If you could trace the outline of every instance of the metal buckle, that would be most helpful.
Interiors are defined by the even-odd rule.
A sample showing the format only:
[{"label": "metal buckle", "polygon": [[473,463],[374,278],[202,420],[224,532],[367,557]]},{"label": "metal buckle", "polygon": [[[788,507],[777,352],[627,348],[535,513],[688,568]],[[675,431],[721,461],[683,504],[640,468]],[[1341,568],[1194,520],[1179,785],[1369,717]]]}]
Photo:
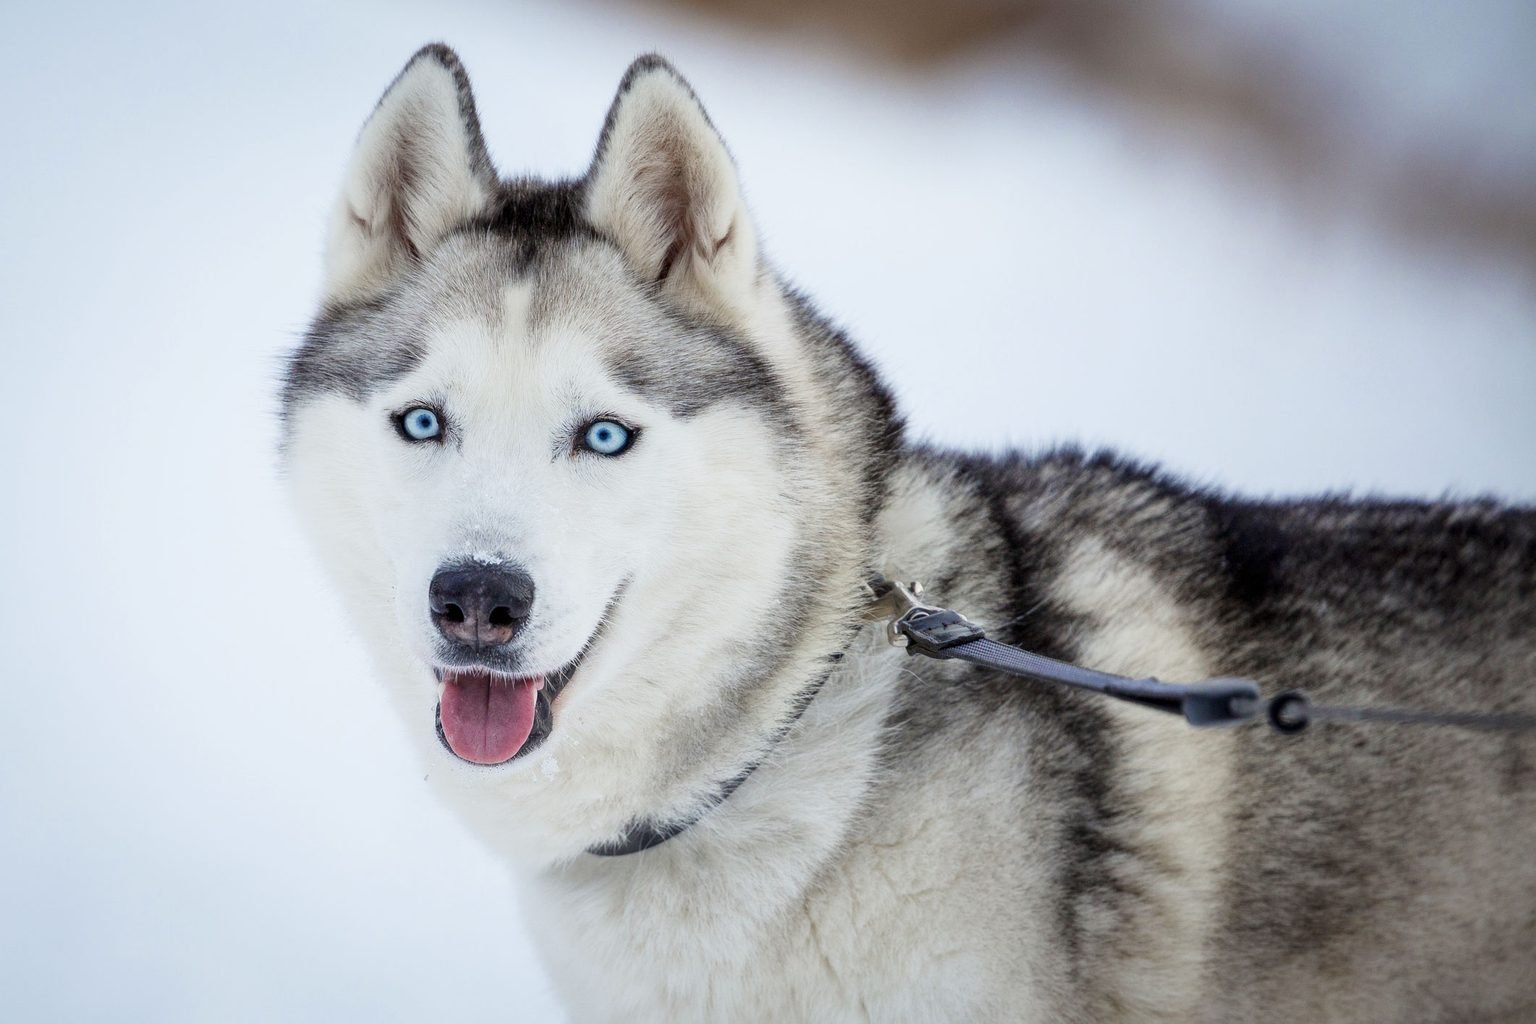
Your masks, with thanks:
[{"label": "metal buckle", "polygon": [[916,581],[907,584],[881,579],[867,585],[872,599],[864,615],[869,620],[887,619],[886,637],[890,645],[916,653],[912,648],[915,642],[916,649],[932,654],[954,646],[984,637],[984,632],[958,612],[922,603],[923,586]]},{"label": "metal buckle", "polygon": [[865,585],[871,594],[871,602],[863,616],[870,621],[886,620],[886,638],[891,645],[900,648],[906,648],[910,642],[908,636],[898,628],[907,619],[915,613],[920,614],[934,613],[942,610],[924,605],[918,599],[923,591],[922,584],[916,581],[906,584],[896,581],[880,579]]}]

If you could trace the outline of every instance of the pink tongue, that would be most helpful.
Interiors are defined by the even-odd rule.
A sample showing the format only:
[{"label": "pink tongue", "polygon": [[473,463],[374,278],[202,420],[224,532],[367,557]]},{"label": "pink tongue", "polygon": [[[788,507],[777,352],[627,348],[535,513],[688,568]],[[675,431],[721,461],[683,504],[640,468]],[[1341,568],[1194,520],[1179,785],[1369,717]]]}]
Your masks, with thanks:
[{"label": "pink tongue", "polygon": [[472,671],[449,673],[440,702],[440,716],[444,734],[452,750],[461,758],[478,764],[497,764],[510,759],[522,748],[534,726],[536,693],[543,682],[542,675],[515,680]]}]

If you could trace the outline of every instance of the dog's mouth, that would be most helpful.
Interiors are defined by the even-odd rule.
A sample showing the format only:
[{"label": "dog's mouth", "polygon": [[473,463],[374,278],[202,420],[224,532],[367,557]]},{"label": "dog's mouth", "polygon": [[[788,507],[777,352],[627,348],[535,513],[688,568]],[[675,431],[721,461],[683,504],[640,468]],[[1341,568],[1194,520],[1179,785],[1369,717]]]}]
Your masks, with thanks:
[{"label": "dog's mouth", "polygon": [[450,751],[463,760],[482,765],[498,764],[515,757],[527,743],[533,728],[538,693],[544,686],[544,676],[512,677],[481,669],[460,669],[443,672],[444,685],[437,711],[438,734]]},{"label": "dog's mouth", "polygon": [[462,760],[479,765],[500,765],[532,750],[546,739],[552,728],[551,704],[577,667],[576,661],[554,673],[518,676],[476,667],[437,669],[437,676],[444,685],[436,711],[436,729],[439,739],[449,751]]}]

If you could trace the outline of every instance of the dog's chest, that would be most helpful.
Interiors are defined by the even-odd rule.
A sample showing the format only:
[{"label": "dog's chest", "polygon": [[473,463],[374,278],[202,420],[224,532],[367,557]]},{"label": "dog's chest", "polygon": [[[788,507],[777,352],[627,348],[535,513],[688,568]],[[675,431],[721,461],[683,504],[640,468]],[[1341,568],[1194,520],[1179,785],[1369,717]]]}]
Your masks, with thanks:
[{"label": "dog's chest", "polygon": [[[776,1021],[987,1020],[998,1007],[992,968],[983,951],[963,948],[946,929],[914,925],[932,910],[926,900],[898,894],[871,876],[825,890],[800,906],[764,914],[761,887],[748,882],[738,890],[705,884],[694,892],[644,893],[631,889],[617,914],[607,899],[563,899],[551,892],[530,900],[550,971],[575,1022],[618,1020],[772,1020]],[[892,920],[913,920],[894,943],[889,929]],[[936,945],[936,936],[947,931],[947,942]]]},{"label": "dog's chest", "polygon": [[541,879],[525,888],[525,900],[549,968],[575,1021],[694,1020],[854,1021],[1017,1020],[1026,1008],[1039,1007],[1038,972],[1029,968],[1043,946],[1039,936],[1020,933],[1023,921],[1048,917],[1018,912],[1032,897],[1015,881],[1005,900],[977,850],[958,850],[952,833],[931,824],[939,795],[920,785],[895,787],[914,806],[888,807],[890,828],[874,830],[827,861],[806,850],[816,843],[788,841],[731,862],[712,861],[683,845],[649,861],[592,864]]}]

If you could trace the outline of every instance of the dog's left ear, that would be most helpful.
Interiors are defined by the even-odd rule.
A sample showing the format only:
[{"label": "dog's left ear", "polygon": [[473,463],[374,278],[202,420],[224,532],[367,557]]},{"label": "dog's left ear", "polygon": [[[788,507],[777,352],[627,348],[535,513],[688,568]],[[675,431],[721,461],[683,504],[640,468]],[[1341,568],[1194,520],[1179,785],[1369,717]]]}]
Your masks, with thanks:
[{"label": "dog's left ear", "polygon": [[742,198],[732,157],[688,84],[665,59],[652,55],[637,59],[625,75],[608,117],[587,182],[587,216],[592,225],[612,239],[643,278],[659,283],[681,299],[729,313],[743,313],[750,307],[758,273],[758,254],[751,218]]}]

